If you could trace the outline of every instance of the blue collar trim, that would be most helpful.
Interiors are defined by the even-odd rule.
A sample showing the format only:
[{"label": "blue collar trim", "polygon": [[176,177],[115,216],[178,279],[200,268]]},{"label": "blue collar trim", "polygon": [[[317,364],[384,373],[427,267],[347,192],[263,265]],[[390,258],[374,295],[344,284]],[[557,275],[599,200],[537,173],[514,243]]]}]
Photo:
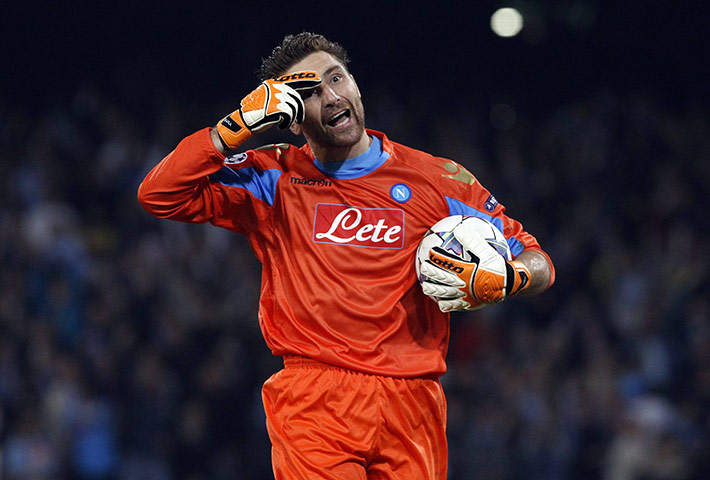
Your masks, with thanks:
[{"label": "blue collar trim", "polygon": [[386,160],[390,157],[390,154],[382,150],[382,143],[380,139],[375,136],[369,136],[372,140],[371,144],[367,151],[361,155],[346,160],[341,162],[321,162],[315,158],[313,164],[323,173],[333,178],[340,179],[350,179],[362,177],[374,171],[384,164]]}]

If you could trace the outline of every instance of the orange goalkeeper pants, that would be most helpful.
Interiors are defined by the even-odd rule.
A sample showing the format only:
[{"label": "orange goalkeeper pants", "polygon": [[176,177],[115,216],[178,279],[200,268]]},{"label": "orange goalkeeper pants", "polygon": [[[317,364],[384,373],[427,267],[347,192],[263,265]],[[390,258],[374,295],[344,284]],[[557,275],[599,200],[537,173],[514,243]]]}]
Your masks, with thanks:
[{"label": "orange goalkeeper pants", "polygon": [[262,392],[268,431],[272,446],[272,463],[276,480],[314,480],[318,479],[367,480],[445,480],[447,475],[446,404],[439,380],[425,378],[405,379],[366,374],[332,366],[301,357],[285,357],[285,367],[265,382]]}]

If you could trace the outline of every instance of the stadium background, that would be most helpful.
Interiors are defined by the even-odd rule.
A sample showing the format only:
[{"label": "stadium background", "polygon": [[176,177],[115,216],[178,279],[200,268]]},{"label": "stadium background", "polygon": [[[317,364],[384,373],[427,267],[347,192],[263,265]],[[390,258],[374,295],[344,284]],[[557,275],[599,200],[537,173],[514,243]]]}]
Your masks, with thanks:
[{"label": "stadium background", "polygon": [[[314,5],[305,2],[211,3],[3,2],[0,29],[2,71],[0,81],[0,460],[3,479],[270,479],[269,454],[259,395],[260,383],[281,365],[265,348],[256,321],[259,269],[240,238],[214,228],[156,221],[135,202],[136,187],[145,174],[184,135],[215,122],[253,88],[259,62],[286,33],[314,29],[346,45],[363,95],[369,127],[385,131],[394,140],[457,160],[468,167],[539,239],[556,262],[558,280],[552,290],[534,299],[515,299],[476,313],[453,315],[449,373],[442,380],[449,398],[450,479],[665,479],[708,478],[710,467],[710,294],[707,247],[710,170],[707,9],[698,2],[486,1],[462,8],[458,2],[360,2]],[[518,37],[501,38],[490,32],[489,17],[500,6],[517,7],[526,23]],[[270,131],[258,143],[297,139]]]}]

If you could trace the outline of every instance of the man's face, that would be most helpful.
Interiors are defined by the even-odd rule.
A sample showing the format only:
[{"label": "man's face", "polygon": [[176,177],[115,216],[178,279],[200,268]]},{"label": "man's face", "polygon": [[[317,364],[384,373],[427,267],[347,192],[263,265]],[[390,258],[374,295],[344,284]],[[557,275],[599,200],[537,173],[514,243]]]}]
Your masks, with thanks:
[{"label": "man's face", "polygon": [[342,64],[328,53],[320,51],[311,54],[292,66],[287,73],[302,71],[316,71],[322,79],[321,86],[300,92],[305,105],[305,118],[302,124],[294,124],[291,128],[294,133],[303,134],[311,145],[326,148],[352,147],[364,137],[364,111],[358,87],[353,78]]}]

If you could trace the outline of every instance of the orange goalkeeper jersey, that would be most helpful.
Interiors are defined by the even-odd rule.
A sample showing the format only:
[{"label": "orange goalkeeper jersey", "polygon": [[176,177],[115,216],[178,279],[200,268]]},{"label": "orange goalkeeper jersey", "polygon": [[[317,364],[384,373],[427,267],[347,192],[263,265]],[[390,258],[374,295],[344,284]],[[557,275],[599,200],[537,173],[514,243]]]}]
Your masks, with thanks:
[{"label": "orange goalkeeper jersey", "polygon": [[153,216],[189,222],[208,222],[246,235],[262,267],[259,323],[268,346],[275,355],[293,354],[309,357],[325,363],[374,374],[403,377],[443,375],[449,335],[449,315],[440,312],[436,303],[423,294],[416,278],[414,263],[416,247],[428,228],[446,216],[457,214],[478,215],[495,222],[504,233],[515,257],[525,249],[541,250],[537,240],[516,221],[505,215],[504,208],[462,165],[390,141],[383,133],[367,130],[373,141],[365,155],[328,165],[315,159],[310,148],[279,145],[249,151],[226,158],[213,147],[207,128],[187,137],[149,173],[138,190],[139,201]]}]

